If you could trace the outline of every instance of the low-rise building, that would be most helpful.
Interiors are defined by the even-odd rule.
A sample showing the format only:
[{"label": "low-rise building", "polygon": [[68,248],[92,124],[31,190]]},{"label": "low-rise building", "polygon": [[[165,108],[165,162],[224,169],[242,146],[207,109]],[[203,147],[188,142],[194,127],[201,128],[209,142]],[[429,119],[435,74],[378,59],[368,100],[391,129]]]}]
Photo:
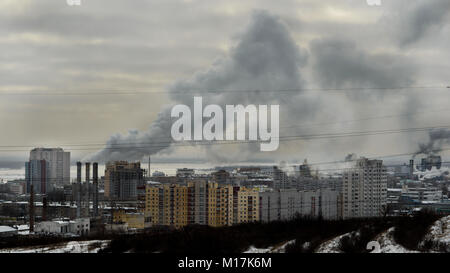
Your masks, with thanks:
[{"label": "low-rise building", "polygon": [[34,228],[35,233],[52,234],[57,234],[61,235],[66,234],[71,234],[83,236],[88,235],[90,231],[90,218],[78,218],[73,220],[63,219],[57,219],[50,221],[45,221],[37,223]]},{"label": "low-rise building", "polygon": [[141,212],[127,212],[123,210],[113,211],[113,222],[116,223],[126,223],[128,229],[144,229],[150,226],[150,222],[148,218],[146,220],[145,215],[145,214]]}]

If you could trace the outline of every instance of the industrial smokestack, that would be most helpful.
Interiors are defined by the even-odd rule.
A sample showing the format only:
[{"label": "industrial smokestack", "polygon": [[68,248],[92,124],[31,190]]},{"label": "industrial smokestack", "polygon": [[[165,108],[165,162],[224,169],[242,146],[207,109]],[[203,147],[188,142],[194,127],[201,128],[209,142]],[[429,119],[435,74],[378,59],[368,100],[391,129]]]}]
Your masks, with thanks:
[{"label": "industrial smokestack", "polygon": [[84,216],[87,217],[89,217],[90,205],[90,162],[86,162],[85,165],[85,173],[86,177],[85,177],[86,195],[86,200]]},{"label": "industrial smokestack", "polygon": [[85,182],[88,183],[89,183],[90,177],[90,162],[86,162],[85,165],[85,176],[86,174],[85,180],[86,178]]},{"label": "industrial smokestack", "polygon": [[81,184],[81,168],[82,168],[81,164],[82,164],[81,162],[77,162],[77,189],[78,187],[77,194],[77,206],[76,217],[79,218],[80,218],[81,212],[81,189],[82,191]]},{"label": "industrial smokestack", "polygon": [[31,184],[30,187],[30,192],[29,209],[29,232],[34,232],[34,191],[33,184]]},{"label": "industrial smokestack", "polygon": [[414,159],[410,159],[409,168],[409,176],[411,180],[413,178],[414,166]]},{"label": "industrial smokestack", "polygon": [[93,204],[93,209],[94,217],[97,217],[98,215],[98,164],[99,163],[95,162],[93,164],[93,185],[94,189]]}]

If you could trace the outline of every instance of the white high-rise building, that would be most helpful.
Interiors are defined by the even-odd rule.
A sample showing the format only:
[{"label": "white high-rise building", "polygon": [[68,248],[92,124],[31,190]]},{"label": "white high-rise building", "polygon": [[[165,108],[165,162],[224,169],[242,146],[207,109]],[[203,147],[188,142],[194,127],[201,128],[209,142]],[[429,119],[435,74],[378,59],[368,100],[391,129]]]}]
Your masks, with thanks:
[{"label": "white high-rise building", "polygon": [[385,165],[384,167],[382,160],[370,160],[366,158],[362,158],[357,161],[355,167],[343,173],[343,214],[344,218],[369,217],[374,217],[381,216],[386,205],[387,201],[387,175]]},{"label": "white high-rise building", "polygon": [[285,189],[290,188],[290,181],[288,175],[283,171],[276,166],[272,166],[274,167],[270,169],[269,170],[268,174],[272,177],[273,181],[273,188],[278,189]]},{"label": "white high-rise building", "polygon": [[61,148],[36,148],[30,151],[30,160],[45,160],[49,165],[49,179],[52,186],[57,186],[66,185],[70,183],[70,152],[66,152]]}]

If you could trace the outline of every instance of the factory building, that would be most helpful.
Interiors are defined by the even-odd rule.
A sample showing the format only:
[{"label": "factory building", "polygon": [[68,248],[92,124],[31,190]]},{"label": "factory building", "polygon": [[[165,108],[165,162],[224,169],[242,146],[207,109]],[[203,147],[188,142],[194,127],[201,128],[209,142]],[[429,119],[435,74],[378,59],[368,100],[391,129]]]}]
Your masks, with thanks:
[{"label": "factory building", "polygon": [[37,223],[34,228],[35,233],[48,234],[71,234],[83,236],[87,236],[90,231],[90,218],[78,218],[73,220],[61,219],[57,219],[50,221],[44,221]]},{"label": "factory building", "polygon": [[144,213],[140,212],[128,212],[124,210],[117,210],[113,212],[113,223],[117,224],[126,223],[128,229],[144,229],[150,226],[150,222],[145,218]]},{"label": "factory building", "polygon": [[177,177],[190,177],[195,175],[195,173],[194,169],[188,168],[179,168],[181,169],[177,169],[176,174]]},{"label": "factory building", "polygon": [[434,167],[437,169],[440,169],[442,164],[441,156],[437,155],[430,155],[426,157],[421,159],[421,163],[420,168],[421,171],[430,170]]}]

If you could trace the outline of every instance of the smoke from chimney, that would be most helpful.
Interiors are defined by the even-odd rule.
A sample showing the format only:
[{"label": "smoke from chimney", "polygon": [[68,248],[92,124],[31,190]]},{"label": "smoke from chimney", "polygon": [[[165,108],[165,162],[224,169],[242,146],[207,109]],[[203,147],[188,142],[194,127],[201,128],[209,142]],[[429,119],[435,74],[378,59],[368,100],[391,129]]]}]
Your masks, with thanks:
[{"label": "smoke from chimney", "polygon": [[419,143],[419,148],[413,156],[413,160],[417,155],[421,154],[426,155],[434,155],[442,151],[444,145],[446,144],[450,144],[450,130],[446,129],[435,129],[437,130],[433,130],[429,131],[429,141],[426,143]]},{"label": "smoke from chimney", "polygon": [[[261,105],[280,104],[284,105],[281,115],[285,116],[279,123],[285,122],[291,124],[298,122],[300,117],[306,119],[312,115],[311,111],[315,102],[304,96],[292,95],[288,99],[276,92],[230,92],[226,90],[278,90],[295,88],[301,90],[304,84],[300,70],[306,63],[308,53],[298,47],[285,26],[280,19],[263,11],[254,13],[250,25],[242,34],[238,43],[232,48],[227,56],[215,62],[211,68],[196,74],[191,78],[177,81],[168,87],[168,95],[174,104],[193,105],[193,96],[201,96],[205,104],[216,104],[223,108],[227,105],[246,105],[250,104]],[[132,130],[126,135],[116,134],[110,137],[105,148],[85,159],[94,161],[105,162],[119,160],[141,160],[146,156],[155,154],[170,147],[172,143],[171,130],[172,123],[171,112],[171,106],[163,109],[147,131],[143,132]],[[208,152],[209,159],[225,162],[228,157],[236,160],[228,147],[210,147],[213,145],[202,145]],[[252,155],[259,151],[259,145],[255,143],[239,145],[238,153],[241,160]]]}]

